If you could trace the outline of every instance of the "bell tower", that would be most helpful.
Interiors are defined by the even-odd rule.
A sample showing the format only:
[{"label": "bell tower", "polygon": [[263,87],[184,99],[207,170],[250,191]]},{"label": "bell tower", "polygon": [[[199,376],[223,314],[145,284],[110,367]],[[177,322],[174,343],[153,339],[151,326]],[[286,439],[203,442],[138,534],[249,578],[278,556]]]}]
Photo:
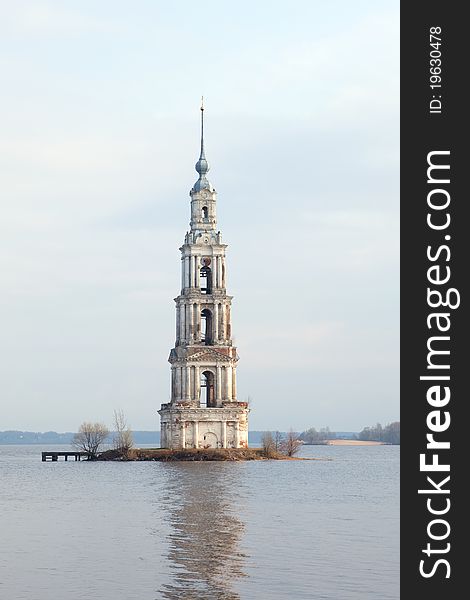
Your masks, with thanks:
[{"label": "bell tower", "polygon": [[201,141],[200,156],[195,166],[199,177],[190,192],[191,204],[190,230],[186,234],[181,249],[181,291],[176,300],[176,337],[175,346],[170,352],[169,361],[171,365],[171,398],[169,403],[162,404],[159,412],[161,419],[161,447],[173,449],[196,448],[236,448],[248,446],[248,407],[246,402],[238,402],[236,390],[236,368],[238,360],[236,349],[232,344],[231,309],[232,298],[226,291],[227,272],[225,256],[227,245],[223,243],[221,233],[217,230],[216,191],[207,178],[209,167],[204,148],[204,107],[202,103],[201,108]]}]

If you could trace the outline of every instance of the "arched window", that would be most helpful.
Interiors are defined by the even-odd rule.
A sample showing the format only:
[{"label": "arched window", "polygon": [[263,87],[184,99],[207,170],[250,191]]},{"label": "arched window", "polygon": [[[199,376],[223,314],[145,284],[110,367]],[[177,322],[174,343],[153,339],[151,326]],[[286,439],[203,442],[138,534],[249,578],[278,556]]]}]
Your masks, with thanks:
[{"label": "arched window", "polygon": [[210,266],[203,266],[200,270],[200,290],[202,294],[212,294],[212,274]]},{"label": "arched window", "polygon": [[208,371],[204,371],[201,375],[200,388],[201,386],[201,392],[199,405],[203,408],[210,408],[216,406],[215,402],[214,383],[214,376],[212,372]]},{"label": "arched window", "polygon": [[212,314],[209,309],[205,309],[201,311],[201,343],[208,345],[212,345]]},{"label": "arched window", "polygon": [[208,208],[209,207],[205,206],[203,207],[202,208],[202,213],[203,219],[208,219]]}]

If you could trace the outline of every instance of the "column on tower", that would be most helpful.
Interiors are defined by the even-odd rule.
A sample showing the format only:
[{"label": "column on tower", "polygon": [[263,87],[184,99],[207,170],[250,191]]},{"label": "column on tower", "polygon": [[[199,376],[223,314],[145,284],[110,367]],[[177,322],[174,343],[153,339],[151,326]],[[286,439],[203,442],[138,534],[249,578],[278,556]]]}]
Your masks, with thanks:
[{"label": "column on tower", "polygon": [[223,421],[222,426],[222,444],[223,448],[227,448],[227,425],[226,421]]},{"label": "column on tower", "polygon": [[230,367],[226,367],[226,397],[228,401],[232,400],[232,367],[228,366]]},{"label": "column on tower", "polygon": [[186,391],[186,384],[185,367],[181,367],[181,400],[183,400],[185,399]]},{"label": "column on tower", "polygon": [[194,387],[195,391],[194,398],[198,403],[200,399],[200,369],[198,365],[196,365],[195,368]]},{"label": "column on tower", "polygon": [[227,340],[231,340],[231,308],[229,304],[226,307],[225,327],[224,331],[224,335]]},{"label": "column on tower", "polygon": [[221,263],[221,286],[224,290],[226,287],[226,282],[225,284],[226,274],[225,261],[225,257],[222,257]]},{"label": "column on tower", "polygon": [[219,340],[224,342],[225,338],[225,314],[226,308],[224,304],[220,304],[219,308],[220,308],[220,319]]},{"label": "column on tower", "polygon": [[221,386],[221,399],[222,401],[226,400],[226,367],[222,365],[221,372],[221,376],[220,380]]},{"label": "column on tower", "polygon": [[192,365],[188,365],[188,373],[189,371],[188,380],[188,399],[191,401],[193,398],[194,392],[193,394],[194,382],[194,368]]},{"label": "column on tower", "polygon": [[186,343],[191,345],[192,341],[193,330],[192,323],[192,310],[193,308],[192,303],[188,303],[186,309]]},{"label": "column on tower", "polygon": [[199,288],[199,278],[198,261],[198,257],[194,255],[193,260],[193,272],[194,278],[193,283],[193,287],[198,288]]},{"label": "column on tower", "polygon": [[224,309],[222,303],[219,303],[218,313],[219,321],[219,341],[223,340],[223,313]]},{"label": "column on tower", "polygon": [[221,268],[222,262],[222,257],[218,255],[217,260],[217,282],[218,280],[217,287],[221,290],[223,286],[222,283],[222,266]]},{"label": "column on tower", "polygon": [[197,300],[193,305],[193,312],[194,334],[194,341],[197,345],[199,342],[199,326],[200,328],[199,319],[199,314],[200,308],[199,303]]},{"label": "column on tower", "polygon": [[236,382],[236,368],[234,365],[232,368],[232,400],[234,400],[235,401],[237,397]]},{"label": "column on tower", "polygon": [[176,305],[176,345],[179,345],[180,343],[181,336],[180,335],[181,326],[180,321],[180,313],[181,309],[179,305]]},{"label": "column on tower", "polygon": [[184,260],[185,283],[185,288],[189,288],[190,286],[190,257],[186,256]]},{"label": "column on tower", "polygon": [[198,303],[194,303],[193,311],[194,315],[194,341],[199,344],[200,338],[200,306]]},{"label": "column on tower", "polygon": [[219,328],[218,327],[218,305],[219,304],[215,303],[213,309],[214,312],[213,317],[213,338],[212,338],[217,344]]},{"label": "column on tower", "polygon": [[195,305],[196,304],[192,303],[189,306],[189,310],[191,325],[191,330],[189,335],[189,339],[191,343],[195,343],[194,342],[196,338],[196,324],[194,316],[194,309]]},{"label": "column on tower", "polygon": [[181,369],[178,365],[175,368],[175,400],[177,401],[181,399]]},{"label": "column on tower", "polygon": [[180,399],[181,401],[184,400],[184,392],[185,392],[184,388],[185,384],[184,372],[184,368],[182,365],[180,368]]},{"label": "column on tower", "polygon": [[173,437],[172,433],[171,422],[170,422],[166,424],[167,428],[167,432],[166,441],[168,446],[171,447],[172,445]]},{"label": "column on tower", "polygon": [[184,396],[186,400],[189,400],[190,398],[191,393],[190,388],[190,368],[187,364],[184,369],[185,373],[185,394]]},{"label": "column on tower", "polygon": [[222,399],[222,369],[220,365],[216,365],[216,404],[219,405]]},{"label": "column on tower", "polygon": [[179,307],[180,317],[180,343],[184,344],[187,338],[186,333],[186,306],[183,302]]}]

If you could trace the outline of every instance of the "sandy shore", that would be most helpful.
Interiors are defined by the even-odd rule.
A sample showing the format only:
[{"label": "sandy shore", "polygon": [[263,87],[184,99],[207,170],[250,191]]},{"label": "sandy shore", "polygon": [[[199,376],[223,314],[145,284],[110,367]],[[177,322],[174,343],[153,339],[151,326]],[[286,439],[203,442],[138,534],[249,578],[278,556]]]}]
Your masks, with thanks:
[{"label": "sandy shore", "polygon": [[336,439],[332,440],[328,440],[327,445],[344,446],[342,445],[361,446],[365,446],[384,445],[384,442],[370,441],[355,440],[347,439]]}]

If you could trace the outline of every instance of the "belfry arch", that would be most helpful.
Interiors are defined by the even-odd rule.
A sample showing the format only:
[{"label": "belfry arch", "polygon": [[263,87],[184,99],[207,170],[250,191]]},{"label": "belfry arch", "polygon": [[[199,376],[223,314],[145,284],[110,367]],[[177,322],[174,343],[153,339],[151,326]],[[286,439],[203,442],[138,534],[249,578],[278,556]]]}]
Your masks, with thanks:
[{"label": "belfry arch", "polygon": [[201,343],[205,345],[212,345],[213,341],[213,324],[212,313],[208,308],[201,310]]},{"label": "belfry arch", "polygon": [[215,379],[214,375],[211,371],[207,370],[202,373],[201,378],[200,386],[201,390],[200,394],[199,405],[202,408],[213,408],[216,406],[215,397]]},{"label": "belfry arch", "polygon": [[200,270],[200,280],[199,282],[201,293],[208,295],[212,293],[212,269],[208,266],[204,265]]}]

